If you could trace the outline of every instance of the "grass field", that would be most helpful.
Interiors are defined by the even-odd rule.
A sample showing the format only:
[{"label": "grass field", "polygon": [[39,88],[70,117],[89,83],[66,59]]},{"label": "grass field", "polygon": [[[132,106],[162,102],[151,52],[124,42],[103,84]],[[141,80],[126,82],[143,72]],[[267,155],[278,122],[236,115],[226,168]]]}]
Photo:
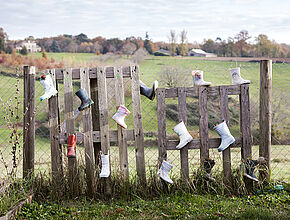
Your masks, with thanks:
[{"label": "grass field", "polygon": [[[184,59],[179,57],[158,57],[150,56],[140,63],[141,80],[149,86],[155,79],[159,80],[160,87],[165,86],[165,81],[164,73],[172,68],[175,74],[178,74],[178,84],[184,86],[193,86],[191,74],[191,69],[200,69],[204,71],[206,81],[211,81],[214,85],[231,84],[229,73],[229,68],[240,66],[244,78],[251,79],[250,92],[252,112],[257,109],[258,104],[259,86],[259,63],[249,62],[215,61],[200,60],[192,58],[188,59]],[[43,93],[43,87],[37,79],[36,84],[36,119],[37,123],[36,148],[36,168],[42,171],[48,171],[50,167],[50,154],[47,125],[47,101],[40,102],[39,98]],[[1,106],[0,129],[0,144],[5,160],[10,160],[8,139],[11,132],[7,127],[7,122],[4,118],[4,107],[9,99],[14,99],[15,84],[18,80],[12,76],[0,75],[0,88],[3,92],[0,96],[2,100]],[[105,57],[92,54],[47,53],[48,57],[60,61],[66,61],[73,66],[82,66],[86,64],[93,65],[121,65],[128,65],[129,61],[120,56],[109,56]],[[290,176],[289,171],[289,145],[281,145],[272,147],[272,173],[274,178],[283,179],[289,181]],[[289,94],[290,90],[288,85],[290,78],[290,64],[285,63],[281,64],[273,64],[273,94]],[[157,132],[157,105],[156,100],[151,101],[142,96],[141,98],[143,127],[146,132],[153,131]],[[145,159],[148,167],[156,166],[158,152],[156,146],[146,148],[146,155]],[[168,158],[172,161],[176,168],[172,173],[173,176],[179,176],[179,151],[172,151],[168,153]],[[199,151],[194,149],[190,155],[191,171],[198,167]],[[214,150],[211,150],[211,157],[218,162],[213,171],[218,173],[221,169],[221,155]],[[172,128],[178,123],[177,118],[173,118],[167,117],[167,134],[174,134]],[[115,113],[115,99],[114,95],[109,95],[109,118]],[[232,154],[234,167],[237,167],[240,161],[240,149],[233,149]],[[135,156],[133,147],[129,147],[130,166],[131,170],[135,170]],[[239,136],[239,125],[233,123],[237,118],[230,119],[232,125],[231,131],[235,136]],[[132,104],[130,97],[130,89],[126,89],[126,105],[132,113]],[[112,147],[112,160],[113,164],[117,164],[118,160],[118,153],[117,148]],[[131,114],[125,119],[129,129],[133,129],[133,118]],[[59,83],[59,92],[60,102],[63,103],[63,85]],[[187,128],[195,134],[198,133],[198,126],[190,126]],[[212,130],[213,122],[209,127],[210,137],[217,137],[217,134]],[[210,112],[210,117],[219,120],[219,112]],[[280,125],[289,129],[289,116]],[[287,112],[287,105],[283,103],[279,107],[280,111]],[[115,129],[116,126],[113,120],[109,120],[110,129]],[[254,126],[258,125],[253,123],[257,120],[257,115],[253,115],[252,120],[252,131]],[[74,109],[80,104],[78,98],[74,97]],[[76,131],[81,124],[81,117],[76,120]],[[114,84],[113,80],[108,80],[108,88],[113,88]],[[20,91],[23,91],[23,79],[19,78]],[[258,147],[253,148],[254,157],[258,157]],[[172,103],[177,104],[177,99],[169,99],[166,104]],[[124,80],[126,84],[125,88],[130,88],[131,86],[128,80]],[[79,87],[75,84],[73,89],[75,93]],[[21,104],[18,112],[23,112],[23,107]],[[234,101],[238,98],[234,96],[232,104],[235,105]],[[61,120],[63,123],[64,117],[61,113]],[[145,136],[145,140],[153,137]],[[287,99],[287,95],[280,98]],[[40,53],[32,56],[41,56]],[[187,100],[191,103],[195,100]],[[19,100],[23,99],[21,94]],[[36,75],[39,77],[40,73]]]}]

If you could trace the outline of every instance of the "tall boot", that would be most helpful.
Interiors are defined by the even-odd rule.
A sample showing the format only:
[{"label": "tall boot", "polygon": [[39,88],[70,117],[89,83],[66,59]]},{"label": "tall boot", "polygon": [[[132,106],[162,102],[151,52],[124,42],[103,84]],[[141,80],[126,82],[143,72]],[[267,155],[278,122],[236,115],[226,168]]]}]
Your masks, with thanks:
[{"label": "tall boot", "polygon": [[102,166],[101,173],[99,175],[100,178],[105,178],[109,177],[110,173],[110,168],[109,155],[109,151],[107,155],[106,155],[101,152],[101,158]]},{"label": "tall boot", "polygon": [[127,126],[125,122],[125,118],[129,113],[130,115],[130,112],[124,105],[120,105],[117,111],[112,117],[112,118],[115,122],[121,126],[126,129],[127,127]]},{"label": "tall boot", "polygon": [[40,97],[40,101],[44,101],[42,100],[48,99],[53,96],[57,94],[58,92],[55,88],[53,84],[53,81],[50,75],[49,74],[47,75],[42,75],[40,81],[43,86],[45,90],[45,94]]},{"label": "tall boot", "polygon": [[182,148],[188,143],[192,140],[193,140],[192,136],[190,135],[183,121],[181,122],[174,127],[173,129],[177,134],[179,137],[180,141],[178,145],[176,147],[177,149],[181,149]]},{"label": "tall boot", "polygon": [[154,100],[156,93],[156,91],[158,87],[158,81],[154,81],[152,85],[152,88],[147,87],[141,80],[139,80],[140,84],[140,91],[141,95],[143,95],[147,97],[148,99],[153,100]]},{"label": "tall boot", "polygon": [[246,80],[241,77],[240,68],[241,67],[237,67],[237,68],[230,69],[230,75],[232,79],[232,85],[247,84],[251,83],[250,82],[250,80]]},{"label": "tall boot", "polygon": [[67,157],[71,158],[75,158],[76,156],[76,135],[74,134],[68,134],[68,140],[67,149],[68,147]]},{"label": "tall boot", "polygon": [[194,84],[194,86],[209,86],[213,83],[210,82],[207,82],[203,80],[203,71],[199,70],[193,70],[192,73],[193,80]]},{"label": "tall boot", "polygon": [[80,99],[81,100],[81,104],[78,108],[79,111],[81,111],[85,109],[90,106],[90,105],[94,103],[89,97],[89,96],[86,90],[85,89],[81,89],[75,93]]},{"label": "tall boot", "polygon": [[224,150],[228,148],[235,140],[235,139],[231,134],[229,129],[225,121],[214,127],[215,130],[217,131],[221,138],[221,143],[218,149],[219,152]]},{"label": "tall boot", "polygon": [[244,176],[245,176],[250,179],[258,182],[259,181],[255,175],[254,172],[255,168],[258,163],[258,161],[255,161],[251,159],[248,159],[245,164],[245,169],[246,173],[245,171]]},{"label": "tall boot", "polygon": [[169,183],[172,184],[173,182],[169,176],[169,173],[170,171],[173,167],[173,165],[172,165],[168,162],[164,160],[163,161],[159,170],[157,173],[158,176],[159,174],[160,178]]},{"label": "tall boot", "polygon": [[204,161],[204,169],[205,171],[204,176],[206,180],[213,182],[216,180],[212,177],[211,172],[212,169],[215,164],[215,161],[211,159],[208,159]]}]

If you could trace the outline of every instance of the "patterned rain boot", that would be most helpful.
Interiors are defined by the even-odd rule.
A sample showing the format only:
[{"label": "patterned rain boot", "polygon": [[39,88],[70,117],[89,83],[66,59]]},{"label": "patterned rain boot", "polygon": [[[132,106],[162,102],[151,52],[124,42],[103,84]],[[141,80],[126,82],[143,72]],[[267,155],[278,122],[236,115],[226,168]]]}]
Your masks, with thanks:
[{"label": "patterned rain boot", "polygon": [[100,178],[105,178],[109,177],[110,173],[110,168],[109,157],[109,153],[106,155],[101,152],[101,158],[102,166],[101,173],[99,175]]},{"label": "patterned rain boot", "polygon": [[40,101],[44,101],[42,100],[48,99],[53,96],[57,94],[58,92],[55,88],[53,84],[53,81],[50,75],[49,74],[47,75],[42,75],[40,81],[43,86],[45,90],[45,94],[40,97]]},{"label": "patterned rain boot", "polygon": [[258,182],[259,181],[255,175],[254,172],[255,168],[258,163],[258,161],[255,161],[251,159],[248,159],[245,164],[245,169],[246,173],[245,171],[244,176],[245,176],[250,179]]},{"label": "patterned rain boot", "polygon": [[194,84],[194,86],[209,86],[213,83],[210,82],[207,82],[203,80],[203,71],[199,70],[193,70],[192,73],[193,80]]},{"label": "patterned rain boot", "polygon": [[241,77],[240,68],[238,67],[236,68],[230,69],[230,75],[232,79],[232,85],[248,84],[250,83],[250,80],[246,80]]},{"label": "patterned rain boot", "polygon": [[121,126],[126,129],[127,127],[127,126],[125,122],[125,118],[129,113],[130,115],[130,112],[124,105],[120,105],[117,111],[112,117],[112,118],[115,122]]},{"label": "patterned rain boot", "polygon": [[159,175],[161,179],[162,179],[167,182],[171,184],[174,182],[170,179],[169,174],[170,171],[173,167],[170,163],[164,160],[163,161],[159,170],[157,173],[157,175]]},{"label": "patterned rain boot", "polygon": [[208,159],[204,161],[204,168],[205,172],[204,174],[204,178],[209,181],[213,182],[216,180],[212,177],[211,172],[211,171],[214,165],[215,165],[215,161],[211,159]]}]

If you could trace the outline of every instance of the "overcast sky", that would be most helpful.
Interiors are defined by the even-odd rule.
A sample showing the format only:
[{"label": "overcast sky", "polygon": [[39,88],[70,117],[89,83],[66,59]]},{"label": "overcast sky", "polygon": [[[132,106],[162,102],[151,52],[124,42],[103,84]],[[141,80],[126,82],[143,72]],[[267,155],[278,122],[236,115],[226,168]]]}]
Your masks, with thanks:
[{"label": "overcast sky", "polygon": [[168,41],[168,37],[170,30],[174,30],[178,33],[184,29],[188,32],[187,36],[190,43],[196,41],[200,43],[206,38],[210,38],[214,40],[218,37],[225,39],[229,37],[234,37],[240,30],[247,30],[252,37],[251,41],[260,34],[266,34],[270,39],[280,43],[286,43],[290,44],[290,0],[138,0],[36,0],[0,0],[0,25],[8,35],[10,39],[23,39],[31,35],[36,38],[43,37],[49,37],[64,34],[69,34],[76,35],[80,33],[85,33],[90,38],[101,36],[108,38],[117,37],[124,40],[127,36],[145,37],[145,32],[148,32],[150,38],[154,41]]}]

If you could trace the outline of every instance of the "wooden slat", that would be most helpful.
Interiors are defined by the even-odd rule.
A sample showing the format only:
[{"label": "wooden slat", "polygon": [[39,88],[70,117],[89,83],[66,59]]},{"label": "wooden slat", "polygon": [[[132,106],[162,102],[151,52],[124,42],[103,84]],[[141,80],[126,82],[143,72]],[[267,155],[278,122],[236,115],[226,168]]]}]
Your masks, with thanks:
[{"label": "wooden slat", "polygon": [[[74,134],[75,132],[74,127],[74,123],[73,96],[72,75],[72,70],[73,69],[69,68],[63,71],[64,79],[64,107],[65,119],[66,127],[65,125],[66,133],[70,134]],[[68,158],[69,181],[69,183],[70,189],[72,194],[77,195],[79,194],[79,187],[77,163],[77,159],[75,158]]]},{"label": "wooden slat", "polygon": [[[241,93],[239,97],[240,103],[240,127],[242,143],[241,154],[242,160],[245,161],[251,158],[252,149],[251,148],[251,142],[250,113],[249,89],[249,84],[244,84],[242,85],[241,86]],[[251,191],[253,187],[253,181],[248,178],[245,177],[244,179],[246,187],[249,191]]]},{"label": "wooden slat", "polygon": [[146,181],[145,161],[144,148],[144,136],[142,126],[141,102],[140,93],[139,72],[139,67],[137,66],[133,66],[132,68],[131,66],[132,81],[131,86],[132,84],[132,102],[133,108],[134,130],[135,137],[136,151],[136,158],[137,174],[141,181],[141,183],[145,183]]},{"label": "wooden slat", "polygon": [[[97,71],[98,91],[99,108],[100,122],[101,145],[101,147],[103,154],[108,154],[110,149],[109,134],[108,113],[107,89],[106,80],[106,71],[102,68],[98,68]],[[102,178],[104,179],[105,189],[105,194],[110,197],[112,193],[112,189],[110,184],[111,176],[107,177],[109,178]],[[111,168],[111,162],[110,164],[110,170]]]},{"label": "wooden slat", "polygon": [[[91,108],[89,107],[82,111],[83,120],[84,138],[85,155],[86,173],[87,190],[89,194],[94,194],[95,188],[94,164],[94,154],[93,150],[92,131],[92,119]],[[89,96],[90,96],[90,90],[89,73],[89,69],[87,68],[83,68],[85,69],[81,69],[80,78],[80,82],[81,88],[86,90]]]},{"label": "wooden slat", "polygon": [[[58,95],[52,97],[48,100],[49,112],[49,121],[50,135],[51,155],[51,159],[52,177],[52,181],[55,189],[59,189],[60,186],[62,186],[63,173],[62,154],[62,149],[58,139],[55,138],[58,134],[60,132],[59,127],[59,122],[58,99]],[[57,82],[55,78],[56,77],[54,69],[48,71],[52,79],[56,89],[58,90],[58,86]],[[60,190],[55,190],[58,191]]]},{"label": "wooden slat", "polygon": [[33,66],[24,66],[24,106],[23,111],[24,109],[24,113],[23,140],[23,177],[28,177],[33,173],[34,167],[35,144],[35,67]]},{"label": "wooden slat", "polygon": [[200,125],[199,123],[200,130],[199,130],[201,146],[200,151],[200,162],[202,167],[203,167],[204,161],[208,159],[209,159],[209,155],[208,138],[208,118],[207,99],[207,87],[205,87],[201,86],[200,88],[199,86],[199,107],[200,121]]},{"label": "wooden slat", "polygon": [[[90,79],[91,98],[94,102],[91,107],[92,113],[92,121],[93,131],[100,131],[99,111],[98,90],[97,80],[96,78]],[[95,161],[95,165],[96,167],[100,165],[100,157],[101,145],[100,141],[98,142],[94,141],[94,139],[93,138],[93,142]],[[111,135],[110,136],[111,138]]]},{"label": "wooden slat", "polygon": [[[179,140],[166,140],[165,142],[166,150],[179,150],[175,148],[179,142]],[[221,138],[209,138],[208,140],[208,144],[209,148],[218,148],[221,142]],[[190,149],[200,149],[201,147],[200,139],[194,139],[189,143],[187,144],[187,148]],[[231,146],[231,148],[241,148],[241,139],[238,137],[236,137],[235,140],[236,140]]]},{"label": "wooden slat", "polygon": [[[114,67],[106,67],[104,71],[106,71],[106,78],[114,78]],[[89,69],[89,78],[91,79],[95,79],[97,78],[97,74],[98,68],[93,68]],[[80,73],[81,69],[80,68],[74,69],[72,69],[72,78],[75,79],[80,79]],[[131,77],[131,73],[129,67],[122,67],[123,71],[123,77],[125,78],[129,78]],[[56,69],[56,79],[58,80],[60,80],[64,79],[63,74],[63,69]]]},{"label": "wooden slat", "polygon": [[[127,180],[129,179],[129,174],[128,157],[127,146],[126,133],[126,129],[122,128],[122,126],[118,125],[118,145],[119,149],[120,165],[120,170],[124,178]],[[114,73],[115,81],[115,90],[116,104],[116,108],[117,110],[120,105],[125,105],[124,89],[123,80],[123,72],[122,68],[118,67],[120,68],[115,69]]]},{"label": "wooden slat", "polygon": [[260,176],[264,179],[270,180],[270,170],[271,148],[271,113],[272,115],[271,108],[271,104],[272,82],[272,60],[262,60],[260,64],[260,112],[259,116],[260,116],[259,120],[260,130],[259,128],[260,133],[260,137],[259,150],[259,156],[265,158],[267,165],[267,172],[263,171],[260,171]]},{"label": "wooden slat", "polygon": [[[227,149],[222,152],[223,158],[223,165],[224,181],[225,185],[232,188],[232,180],[231,161],[231,151],[229,146]],[[221,116],[222,120],[226,121],[226,122],[229,127],[229,119],[228,100],[228,89],[224,87],[220,87],[220,104]]]},{"label": "wooden slat", "polygon": [[[186,105],[186,94],[185,89],[184,87],[180,87],[179,89],[178,87],[178,114],[179,122],[183,121],[186,126],[187,124]],[[183,147],[180,151],[181,169],[181,176],[186,180],[190,179],[189,178],[189,173],[188,154],[188,149],[187,145]]]},{"label": "wooden slat", "polygon": [[[163,88],[158,88],[157,91],[157,107],[158,127],[158,162],[159,168],[163,160],[167,160],[166,141],[166,115],[165,96],[165,91],[167,91]],[[177,143],[174,147],[176,148]]]}]

